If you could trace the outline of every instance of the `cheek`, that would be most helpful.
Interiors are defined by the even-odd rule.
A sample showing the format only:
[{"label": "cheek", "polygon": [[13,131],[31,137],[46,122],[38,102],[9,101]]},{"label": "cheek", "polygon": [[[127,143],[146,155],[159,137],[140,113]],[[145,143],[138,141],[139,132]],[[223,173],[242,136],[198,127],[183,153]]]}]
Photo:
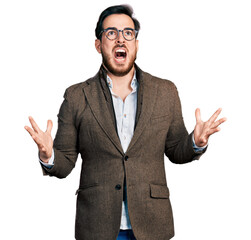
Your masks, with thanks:
[{"label": "cheek", "polygon": [[112,52],[112,47],[114,46],[110,43],[106,41],[102,42],[101,46],[101,50],[106,53],[109,54],[113,53]]},{"label": "cheek", "polygon": [[133,59],[137,54],[137,48],[135,47],[133,48],[131,48],[130,51],[130,55]]},{"label": "cheek", "polygon": [[129,49],[130,49],[131,53],[136,54],[137,54],[138,48],[137,44],[135,43],[131,45]]}]

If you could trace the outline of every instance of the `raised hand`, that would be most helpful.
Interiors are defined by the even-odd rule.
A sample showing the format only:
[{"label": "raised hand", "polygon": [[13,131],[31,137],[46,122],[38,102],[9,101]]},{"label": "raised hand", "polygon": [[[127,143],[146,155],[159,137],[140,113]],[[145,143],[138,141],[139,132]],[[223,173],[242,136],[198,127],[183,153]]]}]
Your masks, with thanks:
[{"label": "raised hand", "polygon": [[52,155],[53,145],[53,140],[51,136],[51,132],[53,124],[51,120],[48,120],[47,124],[47,128],[45,132],[42,131],[38,126],[32,117],[29,117],[29,120],[31,124],[32,128],[25,126],[25,128],[29,133],[37,145],[39,150],[39,156],[42,161],[46,163],[48,163],[48,162]]},{"label": "raised hand", "polygon": [[202,147],[206,145],[208,142],[209,136],[219,131],[220,131],[219,125],[226,121],[226,118],[222,118],[216,121],[217,118],[221,112],[222,109],[220,108],[214,113],[208,121],[204,122],[201,119],[200,109],[198,107],[195,112],[196,121],[196,125],[194,131],[194,137],[195,143],[198,147]]}]

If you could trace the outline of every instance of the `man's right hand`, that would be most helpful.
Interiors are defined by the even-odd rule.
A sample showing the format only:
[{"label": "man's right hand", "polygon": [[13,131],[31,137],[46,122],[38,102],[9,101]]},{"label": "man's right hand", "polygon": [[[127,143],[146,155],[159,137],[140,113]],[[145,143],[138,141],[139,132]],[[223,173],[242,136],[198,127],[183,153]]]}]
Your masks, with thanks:
[{"label": "man's right hand", "polygon": [[29,120],[31,124],[32,128],[25,126],[25,128],[29,133],[37,145],[39,150],[39,156],[42,162],[43,161],[44,163],[48,163],[52,155],[53,145],[53,140],[51,136],[51,132],[53,124],[51,120],[48,120],[47,123],[47,128],[45,132],[42,131],[38,126],[32,117],[29,117]]}]

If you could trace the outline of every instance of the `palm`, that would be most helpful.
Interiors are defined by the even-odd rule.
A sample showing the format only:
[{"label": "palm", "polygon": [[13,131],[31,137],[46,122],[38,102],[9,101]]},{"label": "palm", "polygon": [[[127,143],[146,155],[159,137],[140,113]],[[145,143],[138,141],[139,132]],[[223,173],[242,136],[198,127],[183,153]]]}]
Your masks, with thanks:
[{"label": "palm", "polygon": [[52,155],[53,144],[53,140],[51,134],[52,125],[52,121],[50,120],[48,120],[47,124],[47,128],[45,132],[42,131],[38,126],[32,117],[29,117],[30,122],[32,126],[32,128],[31,128],[27,126],[25,128],[29,133],[37,145],[38,146],[40,159],[45,162],[49,162],[48,161]]},{"label": "palm", "polygon": [[225,119],[227,118],[221,118],[221,119],[216,121],[216,120],[219,115],[221,111],[221,109],[218,109],[212,116],[208,121],[204,122],[201,120],[200,109],[196,109],[195,115],[196,117],[196,125],[194,131],[194,135],[195,143],[198,147],[202,147],[205,146],[208,142],[209,136],[210,136],[216,132],[220,131],[219,125],[227,120]]},{"label": "palm", "polygon": [[53,140],[50,133],[41,131],[41,132],[42,133],[38,134],[38,138],[41,138],[37,141],[41,142],[38,146],[40,154],[40,156],[41,160],[45,158],[50,158],[52,154]]}]

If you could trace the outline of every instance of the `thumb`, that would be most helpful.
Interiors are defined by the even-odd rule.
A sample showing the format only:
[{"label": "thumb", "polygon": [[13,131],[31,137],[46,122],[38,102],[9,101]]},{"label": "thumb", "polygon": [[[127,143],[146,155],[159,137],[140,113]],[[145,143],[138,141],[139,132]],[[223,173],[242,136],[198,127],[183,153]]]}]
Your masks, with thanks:
[{"label": "thumb", "polygon": [[53,126],[53,122],[50,120],[48,120],[47,122],[47,126],[46,133],[47,131],[50,135],[51,133],[51,131]]}]

